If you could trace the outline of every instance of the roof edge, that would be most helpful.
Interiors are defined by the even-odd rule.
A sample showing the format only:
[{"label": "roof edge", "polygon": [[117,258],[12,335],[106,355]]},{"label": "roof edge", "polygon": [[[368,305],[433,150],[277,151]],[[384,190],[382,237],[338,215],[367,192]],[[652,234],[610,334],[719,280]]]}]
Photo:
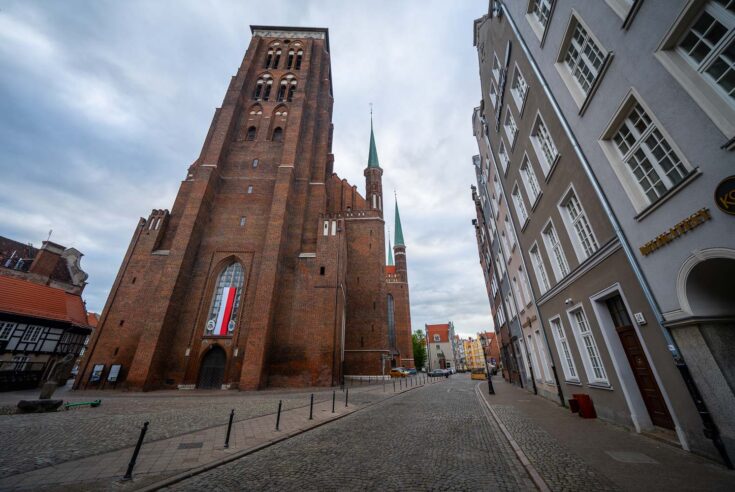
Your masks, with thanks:
[{"label": "roof edge", "polygon": [[255,30],[274,30],[293,31],[316,32],[325,32],[325,37],[327,52],[331,53],[329,41],[329,32],[328,28],[314,27],[283,26],[259,25],[250,25],[251,33],[253,35]]}]

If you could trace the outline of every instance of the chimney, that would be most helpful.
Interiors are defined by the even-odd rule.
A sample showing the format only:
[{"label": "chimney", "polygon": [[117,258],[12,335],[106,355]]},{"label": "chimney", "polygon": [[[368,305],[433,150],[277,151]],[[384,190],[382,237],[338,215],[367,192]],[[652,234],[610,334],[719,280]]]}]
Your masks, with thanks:
[{"label": "chimney", "polygon": [[62,246],[49,241],[43,241],[43,244],[33,260],[29,270],[29,273],[35,274],[48,280],[51,276],[57,265],[65,248]]}]

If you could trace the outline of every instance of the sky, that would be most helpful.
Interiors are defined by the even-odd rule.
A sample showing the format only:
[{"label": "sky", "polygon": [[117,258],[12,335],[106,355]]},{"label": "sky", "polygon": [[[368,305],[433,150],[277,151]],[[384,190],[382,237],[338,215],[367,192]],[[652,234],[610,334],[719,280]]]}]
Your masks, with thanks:
[{"label": "sky", "polygon": [[471,125],[472,110],[481,100],[477,56],[472,43],[472,21],[486,13],[486,0],[420,0],[350,1],[339,0],[199,1],[169,0],[129,1],[0,1],[0,235],[39,246],[53,229],[51,240],[84,253],[81,266],[90,275],[84,295],[89,310],[101,312],[138,220],[155,208],[170,209],[188,167],[198,156],[216,108],[220,106],[231,77],[235,74],[250,41],[250,25],[327,27],[329,31],[334,92],[334,171],[364,191],[370,127],[369,104],[373,104],[376,143],[382,169],[387,225],[393,230],[393,189],[397,193],[407,251],[413,330],[422,329],[425,323],[454,322],[456,332],[467,337],[493,327],[471,219],[476,216],[469,188],[475,179],[471,157],[478,152]]}]

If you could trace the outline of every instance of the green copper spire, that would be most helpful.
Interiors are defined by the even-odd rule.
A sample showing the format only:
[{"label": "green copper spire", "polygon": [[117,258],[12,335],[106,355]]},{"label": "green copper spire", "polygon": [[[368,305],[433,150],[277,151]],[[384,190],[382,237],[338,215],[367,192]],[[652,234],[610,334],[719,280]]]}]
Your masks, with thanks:
[{"label": "green copper spire", "polygon": [[372,109],[371,112],[371,125],[370,144],[368,162],[368,168],[380,168],[374,136],[372,118]]},{"label": "green copper spire", "polygon": [[389,237],[388,256],[388,260],[387,264],[388,266],[392,266],[394,265],[394,261],[392,248],[390,239]]},{"label": "green copper spire", "polygon": [[400,218],[399,211],[397,203],[397,199],[396,198],[395,211],[395,246],[405,246]]}]

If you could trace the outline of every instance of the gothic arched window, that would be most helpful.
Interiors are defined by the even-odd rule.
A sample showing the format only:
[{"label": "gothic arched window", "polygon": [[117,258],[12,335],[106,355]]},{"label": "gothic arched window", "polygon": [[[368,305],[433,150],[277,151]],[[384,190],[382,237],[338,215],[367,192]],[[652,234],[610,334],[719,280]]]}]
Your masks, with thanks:
[{"label": "gothic arched window", "polygon": [[292,68],[294,59],[295,53],[293,49],[290,49],[288,53],[286,65],[286,69],[290,70]]},{"label": "gothic arched window", "polygon": [[223,336],[231,335],[234,331],[236,326],[236,318],[242,295],[242,290],[244,278],[244,271],[242,265],[237,262],[231,262],[220,274],[216,282],[214,295],[205,330],[206,335]]},{"label": "gothic arched window", "polygon": [[283,129],[280,127],[278,127],[274,129],[272,136],[272,141],[277,142],[282,142],[283,140]]},{"label": "gothic arched window", "polygon": [[387,298],[388,320],[388,332],[389,344],[390,348],[396,348],[396,333],[395,329],[394,308],[394,299],[392,295],[388,294]]},{"label": "gothic arched window", "polygon": [[297,85],[297,81],[293,78],[288,85],[288,90],[287,101],[290,102],[294,99],[293,98]]},{"label": "gothic arched window", "polygon": [[287,89],[288,85],[288,83],[285,79],[280,81],[277,99],[278,102],[282,102],[286,96]]},{"label": "gothic arched window", "polygon": [[263,74],[265,75],[260,76],[256,82],[255,88],[253,94],[253,98],[257,100],[261,99],[265,101],[268,100],[273,82],[272,76],[268,74]]},{"label": "gothic arched window", "polygon": [[273,60],[272,67],[270,67],[274,69],[278,68],[279,63],[282,52],[280,48],[277,48],[275,52]]},{"label": "gothic arched window", "polygon": [[272,62],[274,51],[272,48],[269,48],[267,54],[265,63],[263,68],[264,68],[268,69],[270,66]]},{"label": "gothic arched window", "polygon": [[250,126],[247,131],[246,138],[247,141],[254,141],[256,137],[257,130],[255,126]]},{"label": "gothic arched window", "polygon": [[296,70],[300,70],[302,62],[303,54],[303,50],[299,49],[296,54],[296,60],[294,68]]}]

